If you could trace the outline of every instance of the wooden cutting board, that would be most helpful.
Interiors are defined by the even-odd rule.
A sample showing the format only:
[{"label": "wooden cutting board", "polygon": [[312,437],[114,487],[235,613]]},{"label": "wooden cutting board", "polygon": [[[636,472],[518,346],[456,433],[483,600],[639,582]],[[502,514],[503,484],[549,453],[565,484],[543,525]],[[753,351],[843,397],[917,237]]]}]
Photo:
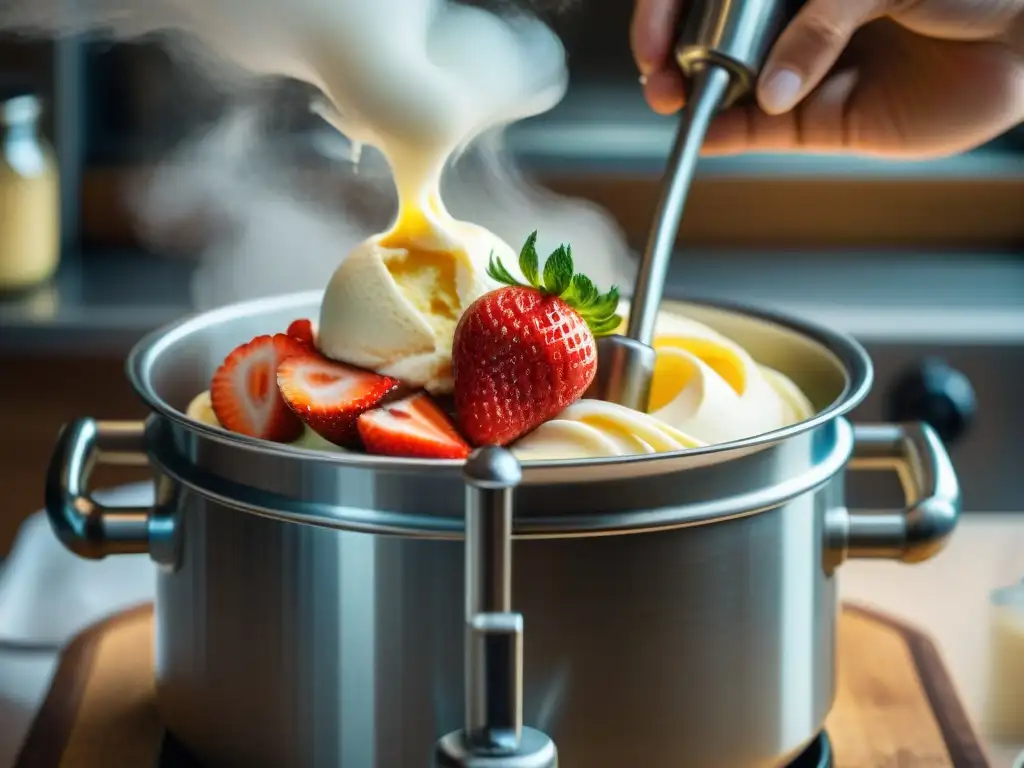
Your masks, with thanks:
[{"label": "wooden cutting board", "polygon": [[[825,726],[833,746],[835,768],[989,768],[989,762],[967,718],[935,646],[926,636],[892,619],[864,609],[846,606],[839,619],[838,698]],[[152,607],[143,606],[105,621],[79,636],[65,651],[50,690],[15,763],[15,768],[195,768],[197,764],[168,739],[156,708],[153,675]]]}]

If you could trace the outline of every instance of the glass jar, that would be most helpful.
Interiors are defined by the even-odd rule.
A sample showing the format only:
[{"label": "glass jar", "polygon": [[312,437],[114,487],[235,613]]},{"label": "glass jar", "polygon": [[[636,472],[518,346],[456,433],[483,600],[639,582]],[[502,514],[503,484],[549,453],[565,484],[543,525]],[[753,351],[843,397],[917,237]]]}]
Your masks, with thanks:
[{"label": "glass jar", "polygon": [[59,175],[54,152],[40,132],[39,127],[42,105],[38,97],[28,91],[8,89],[0,93],[0,130],[2,134],[2,158],[0,162],[0,291],[20,290],[33,287],[49,279],[58,268],[60,254],[60,204]]},{"label": "glass jar", "polygon": [[1024,580],[1016,584],[995,590],[990,596],[989,625],[988,683],[983,720],[984,731],[997,743],[1024,744]]}]

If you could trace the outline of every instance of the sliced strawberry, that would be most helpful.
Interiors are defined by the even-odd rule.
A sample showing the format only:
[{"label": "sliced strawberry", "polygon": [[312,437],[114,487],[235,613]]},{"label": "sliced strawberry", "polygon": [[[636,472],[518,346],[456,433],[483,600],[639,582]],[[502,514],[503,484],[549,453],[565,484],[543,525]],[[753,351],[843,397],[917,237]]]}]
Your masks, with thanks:
[{"label": "sliced strawberry", "polygon": [[398,457],[444,459],[458,459],[467,457],[470,451],[469,446],[437,403],[426,394],[422,392],[362,414],[358,419],[359,434],[368,453]]},{"label": "sliced strawberry", "polygon": [[337,445],[346,445],[357,437],[356,420],[360,414],[376,406],[400,385],[397,380],[330,360],[306,348],[303,354],[290,357],[277,368],[277,381],[282,397],[295,414],[320,436]]},{"label": "sliced strawberry", "polygon": [[232,351],[214,374],[210,389],[211,405],[221,425],[233,432],[277,442],[291,442],[302,434],[302,423],[281,397],[277,386],[276,373],[281,362],[293,355],[307,353],[307,346],[285,334],[259,336]]},{"label": "sliced strawberry", "polygon": [[311,346],[315,346],[315,334],[312,322],[311,320],[305,318],[295,320],[288,326],[287,335]]}]

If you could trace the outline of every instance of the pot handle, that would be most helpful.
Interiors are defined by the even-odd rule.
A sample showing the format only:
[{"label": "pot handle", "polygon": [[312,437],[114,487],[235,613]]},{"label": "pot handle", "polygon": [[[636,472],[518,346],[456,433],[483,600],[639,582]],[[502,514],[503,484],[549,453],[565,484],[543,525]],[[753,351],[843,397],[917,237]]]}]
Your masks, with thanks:
[{"label": "pot handle", "polygon": [[890,469],[896,472],[903,487],[907,506],[900,512],[886,511],[850,510],[842,506],[830,511],[826,526],[830,546],[851,558],[896,559],[910,564],[927,560],[940,551],[956,526],[961,508],[960,490],[955,470],[943,443],[933,429],[923,422],[902,424],[854,425],[854,444],[850,467],[854,470]]},{"label": "pot handle", "polygon": [[60,432],[49,466],[46,479],[45,504],[50,524],[61,543],[74,554],[87,559],[101,559],[109,555],[124,554],[140,554],[149,552],[151,511],[149,507],[106,507],[93,499],[86,488],[93,468],[97,464],[110,464],[145,467],[148,463],[144,442],[145,422],[100,421],[90,418],[82,418],[65,425]]}]

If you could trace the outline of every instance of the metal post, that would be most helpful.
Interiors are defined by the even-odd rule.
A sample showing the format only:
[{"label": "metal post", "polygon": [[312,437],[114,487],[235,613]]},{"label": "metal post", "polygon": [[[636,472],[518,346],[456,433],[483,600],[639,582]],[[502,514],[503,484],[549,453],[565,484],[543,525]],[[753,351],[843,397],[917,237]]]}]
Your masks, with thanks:
[{"label": "metal post", "polygon": [[538,730],[523,727],[523,616],[511,610],[512,574],[512,514],[514,490],[521,480],[521,466],[510,452],[496,446],[475,450],[463,469],[466,483],[465,594],[465,719],[464,729],[444,736],[436,746],[434,764],[437,768],[557,768],[557,751],[552,740]]}]

